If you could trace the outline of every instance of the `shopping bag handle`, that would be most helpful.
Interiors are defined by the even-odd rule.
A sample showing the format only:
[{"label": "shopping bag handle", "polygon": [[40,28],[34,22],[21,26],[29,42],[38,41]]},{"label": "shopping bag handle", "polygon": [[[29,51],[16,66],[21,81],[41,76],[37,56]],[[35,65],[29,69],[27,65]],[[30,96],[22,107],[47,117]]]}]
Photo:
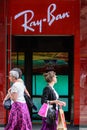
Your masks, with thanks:
[{"label": "shopping bag handle", "polygon": [[62,105],[60,105],[59,108],[62,109]]}]

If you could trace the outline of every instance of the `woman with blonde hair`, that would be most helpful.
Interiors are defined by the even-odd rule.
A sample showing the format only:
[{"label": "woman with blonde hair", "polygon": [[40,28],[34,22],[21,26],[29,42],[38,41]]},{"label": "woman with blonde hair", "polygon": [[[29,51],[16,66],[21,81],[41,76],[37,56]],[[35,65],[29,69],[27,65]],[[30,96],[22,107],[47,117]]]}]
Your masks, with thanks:
[{"label": "woman with blonde hair", "polygon": [[41,130],[56,130],[57,129],[58,121],[58,105],[63,106],[67,105],[66,104],[65,102],[58,100],[59,96],[55,89],[54,88],[54,84],[57,83],[56,73],[54,71],[50,71],[48,72],[43,74],[45,79],[47,83],[47,85],[43,90],[42,99],[41,97],[41,101],[42,105],[44,103],[49,103],[49,106],[53,108],[56,112],[56,117],[55,122],[51,122],[51,123],[50,125],[47,121],[47,118],[43,117],[42,120],[42,126]]}]

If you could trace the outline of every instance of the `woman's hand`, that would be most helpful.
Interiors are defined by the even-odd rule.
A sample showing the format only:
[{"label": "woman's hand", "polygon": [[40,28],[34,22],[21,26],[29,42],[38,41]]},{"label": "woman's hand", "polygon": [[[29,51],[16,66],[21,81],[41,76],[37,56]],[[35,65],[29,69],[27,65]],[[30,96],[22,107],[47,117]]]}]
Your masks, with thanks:
[{"label": "woman's hand", "polygon": [[9,97],[10,99],[10,93],[11,92],[7,93],[3,101],[3,105],[6,99],[7,100]]},{"label": "woman's hand", "polygon": [[61,101],[61,105],[64,106],[66,106],[66,102]]},{"label": "woman's hand", "polygon": [[66,106],[66,102],[61,101],[59,100],[55,100],[55,104],[62,106]]},{"label": "woman's hand", "polygon": [[3,100],[3,106],[5,101],[6,100]]},{"label": "woman's hand", "polygon": [[11,88],[9,88],[8,91],[8,93],[11,92]]}]

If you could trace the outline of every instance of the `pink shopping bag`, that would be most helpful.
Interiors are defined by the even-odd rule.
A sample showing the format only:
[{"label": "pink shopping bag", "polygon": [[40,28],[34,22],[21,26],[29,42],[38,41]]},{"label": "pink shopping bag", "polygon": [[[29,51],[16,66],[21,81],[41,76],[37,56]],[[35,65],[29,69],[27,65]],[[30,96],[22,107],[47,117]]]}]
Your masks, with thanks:
[{"label": "pink shopping bag", "polygon": [[49,105],[50,104],[44,103],[43,104],[38,112],[38,115],[42,117],[46,117],[47,115],[47,113]]}]

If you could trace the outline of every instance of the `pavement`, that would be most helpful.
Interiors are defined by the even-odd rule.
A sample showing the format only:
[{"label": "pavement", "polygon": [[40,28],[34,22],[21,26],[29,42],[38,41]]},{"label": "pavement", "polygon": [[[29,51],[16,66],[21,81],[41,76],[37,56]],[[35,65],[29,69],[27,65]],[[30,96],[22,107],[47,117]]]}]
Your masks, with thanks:
[{"label": "pavement", "polygon": [[[87,130],[87,126],[86,128],[82,127],[84,128],[77,126],[71,125],[67,125],[67,130]],[[41,126],[41,124],[33,124],[33,129],[31,130],[40,130]],[[0,127],[0,130],[4,130],[4,127]]]}]

